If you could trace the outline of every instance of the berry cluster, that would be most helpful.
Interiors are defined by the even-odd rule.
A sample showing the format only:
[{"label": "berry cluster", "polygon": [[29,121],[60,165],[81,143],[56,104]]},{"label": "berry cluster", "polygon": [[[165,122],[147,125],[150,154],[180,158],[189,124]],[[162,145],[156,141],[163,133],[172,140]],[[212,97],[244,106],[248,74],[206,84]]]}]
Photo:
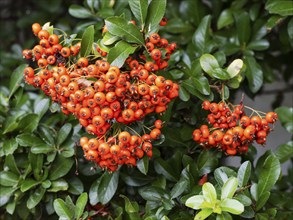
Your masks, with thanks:
[{"label": "berry cluster", "polygon": [[[26,67],[24,71],[25,81],[30,84],[43,90],[45,94],[51,97],[53,101],[60,103],[61,107],[63,113],[67,114],[71,113],[77,117],[81,125],[85,127],[86,131],[91,134],[96,135],[99,143],[103,140],[106,144],[110,137],[118,134],[111,134],[113,125],[121,124],[121,127],[142,119],[148,114],[153,112],[160,113],[165,111],[169,102],[173,99],[178,96],[178,85],[169,80],[155,74],[158,69],[163,69],[168,66],[165,62],[170,58],[170,54],[175,50],[176,44],[169,45],[167,39],[160,39],[159,34],[153,34],[147,39],[146,48],[153,41],[153,36],[156,36],[156,43],[151,45],[164,48],[166,52],[163,57],[159,49],[151,49],[145,54],[143,48],[138,52],[141,54],[133,54],[137,58],[129,57],[121,68],[110,65],[105,58],[94,56],[80,57],[79,52],[81,46],[79,42],[74,45],[66,46],[61,45],[65,37],[52,34],[45,30],[38,24],[32,24],[33,33],[40,39],[39,44],[35,46],[32,50],[25,49],[22,56],[35,62],[37,66],[34,70],[32,67]],[[122,160],[125,163],[141,157],[134,157],[133,152],[129,151],[131,157],[127,159],[119,160],[120,165]],[[83,147],[85,152],[86,158],[90,159],[93,151],[87,152],[92,147]],[[147,139],[139,144],[140,148],[144,145],[150,145]],[[105,163],[93,157],[92,159],[105,167]],[[107,162],[109,170],[113,170],[114,165]],[[147,56],[152,57],[155,62],[146,61]],[[119,141],[113,141],[126,144],[120,140],[118,135]],[[155,130],[156,132],[160,134],[159,130]],[[101,145],[94,145],[95,148]],[[82,143],[86,143],[83,139]],[[132,162],[128,164],[136,164]]]},{"label": "berry cluster", "polygon": [[80,140],[80,144],[85,153],[85,156],[88,160],[93,161],[99,165],[103,169],[107,169],[111,171],[115,171],[118,167],[118,165],[126,164],[129,165],[136,166],[136,161],[142,158],[145,154],[149,157],[152,157],[153,152],[152,151],[153,146],[151,141],[159,138],[161,134],[162,122],[161,120],[156,120],[153,129],[151,129],[149,134],[145,134],[141,136],[138,134],[131,135],[128,131],[117,132],[116,135],[105,138],[98,139],[94,138],[89,139],[86,137],[82,137]]},{"label": "berry cluster", "polygon": [[208,101],[204,101],[202,105],[203,109],[210,111],[207,117],[207,122],[211,125],[211,129],[206,125],[202,125],[199,129],[195,129],[193,133],[193,139],[204,147],[207,148],[218,148],[230,155],[234,155],[238,153],[244,153],[248,151],[248,146],[254,141],[262,145],[266,143],[266,138],[271,130],[270,124],[274,124],[279,116],[274,112],[267,112],[263,118],[260,113],[248,107],[255,115],[249,116],[245,115],[243,104],[235,106],[228,106],[225,102],[215,103],[211,103]]}]

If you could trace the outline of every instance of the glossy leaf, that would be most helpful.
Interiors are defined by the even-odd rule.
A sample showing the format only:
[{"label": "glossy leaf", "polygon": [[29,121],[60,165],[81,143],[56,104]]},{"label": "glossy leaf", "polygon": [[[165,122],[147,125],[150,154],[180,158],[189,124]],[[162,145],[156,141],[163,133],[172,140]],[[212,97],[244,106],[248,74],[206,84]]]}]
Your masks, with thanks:
[{"label": "glossy leaf", "polygon": [[67,123],[63,125],[60,129],[58,133],[56,142],[57,146],[60,146],[66,139],[70,133],[72,129],[72,125],[69,123]]},{"label": "glossy leaf", "polygon": [[217,196],[216,191],[214,187],[211,183],[208,182],[206,183],[202,186],[202,189],[203,195],[205,199],[208,203],[215,204],[217,200]]},{"label": "glossy leaf", "polygon": [[34,113],[39,115],[40,118],[44,117],[43,116],[49,108],[50,100],[48,98],[44,98],[46,99],[43,99],[37,102],[37,104],[36,104],[34,109]]},{"label": "glossy leaf", "polygon": [[238,184],[238,179],[234,177],[230,177],[224,184],[222,188],[221,195],[221,200],[226,199],[231,199],[236,191]]},{"label": "glossy leaf", "polygon": [[70,170],[74,162],[72,159],[73,158],[65,158],[59,155],[58,154],[52,165],[49,174],[49,179],[51,180],[55,180],[61,177],[62,177],[67,174]]},{"label": "glossy leaf", "polygon": [[293,108],[291,107],[287,107],[283,106],[276,109],[275,110],[275,111],[278,115],[280,121],[282,125],[286,130],[292,134],[293,134]]},{"label": "glossy leaf", "polygon": [[278,14],[282,16],[288,16],[293,15],[293,8],[292,1],[290,0],[284,0],[280,1],[276,0],[268,0],[265,5],[265,9],[269,11],[269,13],[276,14]]},{"label": "glossy leaf", "polygon": [[34,191],[35,192],[31,194],[27,201],[27,207],[28,209],[32,209],[39,204],[42,199],[44,195],[46,190],[44,188],[40,187],[38,188]]},{"label": "glossy leaf", "polygon": [[100,184],[100,180],[102,179],[96,179],[92,184],[89,190],[89,197],[90,203],[91,205],[95,205],[99,202],[99,198],[98,193],[99,193],[98,189]]},{"label": "glossy leaf", "polygon": [[205,209],[201,210],[200,212],[198,212],[194,218],[194,220],[201,220],[205,219],[213,213],[213,210],[211,209]]},{"label": "glossy leaf", "polygon": [[162,174],[165,178],[171,181],[177,182],[177,178],[173,168],[165,161],[160,158],[159,158],[155,160],[154,167],[156,171],[158,174]]},{"label": "glossy leaf", "polygon": [[226,80],[231,78],[227,72],[220,68],[220,67],[217,60],[216,61],[215,57],[210,54],[205,54],[200,57],[200,64],[202,68],[210,77],[219,79]]},{"label": "glossy leaf", "polygon": [[39,116],[36,114],[31,114],[33,113],[29,114],[28,114],[21,119],[19,123],[18,127],[21,131],[29,133],[34,131],[37,127],[39,122]]},{"label": "glossy leaf", "polygon": [[124,40],[130,43],[136,43],[142,45],[144,44],[144,40],[142,35],[137,27],[130,23],[129,23],[124,19],[120,17],[110,17],[105,20],[105,23],[107,28],[110,33],[116,36],[118,36]]},{"label": "glossy leaf", "polygon": [[247,161],[242,164],[241,165],[238,171],[237,178],[239,182],[239,187],[244,187],[248,182],[250,178],[251,170],[251,162],[249,161]]},{"label": "glossy leaf", "polygon": [[69,188],[68,191],[72,194],[76,195],[80,195],[83,191],[84,193],[84,188],[83,183],[78,177],[74,176],[68,179]]},{"label": "glossy leaf", "polygon": [[186,206],[196,210],[201,208],[202,203],[205,201],[205,197],[201,195],[195,195],[197,196],[193,196],[187,199],[185,203]]},{"label": "glossy leaf", "polygon": [[131,54],[135,51],[137,47],[134,47],[124,41],[118,41],[120,42],[116,43],[114,47],[110,49],[108,55],[107,60],[110,64],[112,66],[116,66],[119,68],[120,68],[124,65],[125,61],[129,56]]},{"label": "glossy leaf", "polygon": [[140,23],[143,28],[144,26],[145,20],[147,15],[148,5],[148,1],[142,0],[129,0],[128,2],[131,10],[135,17]]},{"label": "glossy leaf", "polygon": [[244,61],[247,67],[245,74],[249,83],[249,88],[251,92],[256,93],[261,87],[263,83],[263,72],[260,66],[256,61],[254,57],[248,56],[244,59]]},{"label": "glossy leaf", "polygon": [[223,200],[222,200],[220,204],[220,206],[223,212],[224,211],[229,212],[229,213],[237,215],[241,214],[244,210],[244,208],[243,204],[238,201],[234,199],[231,199],[227,198]]},{"label": "glossy leaf", "polygon": [[14,173],[13,173],[9,171],[1,171],[0,174],[0,185],[5,186],[13,186],[18,183],[19,179],[19,176]]},{"label": "glossy leaf", "polygon": [[137,161],[137,167],[140,172],[146,175],[147,175],[148,171],[149,163],[149,158],[145,155],[143,158]]},{"label": "glossy leaf", "polygon": [[180,86],[179,89],[179,97],[181,100],[186,102],[187,101],[190,99],[190,94],[185,90],[183,86]]},{"label": "glossy leaf", "polygon": [[262,195],[262,194],[268,192],[266,191],[270,191],[273,186],[277,181],[281,172],[281,168],[279,160],[275,157],[275,156],[271,155],[267,157],[263,165],[259,175],[258,188],[257,186],[258,200]]},{"label": "glossy leaf", "polygon": [[211,52],[208,49],[208,45],[210,42],[210,36],[209,34],[211,22],[211,17],[210,15],[206,15],[202,20],[193,36],[192,41],[195,46],[195,47],[200,54],[203,54],[207,52]]},{"label": "glossy leaf", "polygon": [[251,32],[251,27],[250,20],[249,16],[247,12],[243,12],[239,14],[236,19],[236,26],[237,30],[238,38],[240,45],[244,45],[243,44],[248,42],[250,38]]},{"label": "glossy leaf", "polygon": [[112,198],[116,192],[118,186],[119,176],[119,172],[115,172],[110,174],[109,173],[105,173],[102,175],[98,189],[98,198],[100,203],[105,204],[109,202]]},{"label": "glossy leaf", "polygon": [[80,54],[83,58],[84,57],[88,56],[91,52],[93,48],[92,48],[94,40],[94,26],[92,25],[88,27],[87,27],[84,32],[82,36],[80,52]]},{"label": "glossy leaf", "polygon": [[139,208],[138,204],[135,202],[131,202],[126,196],[122,195],[119,196],[122,197],[124,199],[125,203],[125,211],[130,214],[131,213],[137,213],[138,215]]},{"label": "glossy leaf", "polygon": [[9,85],[10,95],[9,93],[9,98],[11,98],[11,97],[16,91],[19,87],[21,82],[23,79],[23,72],[26,66],[28,65],[25,64],[23,64],[21,65],[14,70],[11,76]]},{"label": "glossy leaf", "polygon": [[[102,42],[105,46],[110,45],[114,43],[120,39],[118,36],[113,35],[108,32],[107,31],[102,40]],[[107,50],[106,52],[108,52]]]},{"label": "glossy leaf", "polygon": [[63,191],[67,191],[69,186],[67,182],[68,181],[63,180],[65,179],[60,178],[60,179],[53,181],[51,181],[51,183],[50,188],[46,191],[51,192],[56,192]]},{"label": "glossy leaf", "polygon": [[283,145],[278,146],[275,152],[276,157],[277,157],[280,162],[280,163],[284,163],[285,162],[291,158],[292,158],[293,154],[293,141],[290,141],[285,144],[281,144]]},{"label": "glossy leaf", "polygon": [[267,192],[262,193],[262,194],[258,199],[256,203],[256,211],[258,211],[265,205],[268,200],[270,196],[270,192],[267,191]]},{"label": "glossy leaf", "polygon": [[73,16],[73,17],[80,18],[85,19],[83,18],[88,18],[92,16],[91,12],[87,9],[86,8],[79,5],[71,5],[69,8],[69,14]]},{"label": "glossy leaf", "polygon": [[30,178],[28,178],[24,180],[20,188],[22,192],[24,192],[39,184],[40,183],[35,180]]},{"label": "glossy leaf", "polygon": [[201,176],[207,173],[209,173],[214,169],[216,168],[218,161],[218,160],[215,156],[211,151],[202,151],[199,156],[197,162],[199,171],[199,175]]},{"label": "glossy leaf", "polygon": [[81,217],[83,213],[88,200],[88,194],[86,193],[82,193],[78,198],[76,202],[75,214],[75,218],[77,219],[81,219],[79,218]]},{"label": "glossy leaf", "polygon": [[227,71],[231,79],[232,78],[233,78],[239,74],[243,66],[243,61],[241,59],[237,59],[235,60],[227,67]]},{"label": "glossy leaf", "polygon": [[165,13],[167,2],[166,0],[159,0],[161,1],[152,0],[149,5],[148,9],[146,22],[145,29],[148,34],[155,32],[155,31],[157,28]]},{"label": "glossy leaf", "polygon": [[33,134],[31,133],[22,133],[24,134],[20,134],[16,136],[16,142],[21,146],[28,147],[38,144],[43,143],[42,140]]},{"label": "glossy leaf", "polygon": [[16,149],[17,149],[18,145],[17,141],[14,139],[8,139],[10,140],[6,140],[3,142],[3,146],[4,154],[6,155],[13,154]]},{"label": "glossy leaf", "polygon": [[54,205],[54,209],[59,217],[64,219],[68,219],[68,220],[73,218],[74,213],[72,213],[68,206],[62,199],[58,198],[59,199],[55,199],[53,205]]},{"label": "glossy leaf", "polygon": [[227,26],[233,23],[234,21],[231,9],[225,9],[227,10],[223,10],[220,15],[217,21],[217,29],[222,29],[222,28]]}]

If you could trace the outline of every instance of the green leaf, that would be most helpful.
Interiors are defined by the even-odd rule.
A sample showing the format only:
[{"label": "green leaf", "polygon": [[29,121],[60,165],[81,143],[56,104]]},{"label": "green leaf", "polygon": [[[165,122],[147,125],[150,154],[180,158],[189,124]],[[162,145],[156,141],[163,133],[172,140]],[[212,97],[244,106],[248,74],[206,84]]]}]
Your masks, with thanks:
[{"label": "green leaf", "polygon": [[247,196],[243,194],[236,194],[238,195],[234,198],[243,204],[245,206],[250,206],[252,204],[252,200]]},{"label": "green leaf", "polygon": [[[1,207],[7,203],[8,201],[9,203],[10,198],[13,194],[16,189],[17,188],[9,187],[5,187],[0,184],[0,190],[1,194],[0,201],[0,207]],[[1,178],[0,180],[1,182]]]},{"label": "green leaf", "polygon": [[[119,40],[120,38],[117,36],[113,35],[108,32],[107,31],[102,40],[103,45],[110,45]],[[101,49],[103,49],[102,47]],[[106,52],[108,52],[107,50]]]},{"label": "green leaf", "polygon": [[249,15],[247,12],[243,11],[236,17],[236,26],[238,37],[238,38],[240,45],[244,45],[243,44],[248,42],[250,38],[251,32],[251,27]]},{"label": "green leaf", "polygon": [[0,185],[5,186],[13,186],[17,184],[19,180],[19,176],[14,173],[13,173],[9,171],[3,171],[1,172],[0,173]]},{"label": "green leaf", "polygon": [[92,25],[88,27],[87,27],[84,32],[82,36],[80,52],[80,54],[83,58],[84,57],[88,56],[91,52],[93,47],[94,37],[94,26]]},{"label": "green leaf", "polygon": [[203,76],[200,76],[196,77],[192,77],[192,79],[195,85],[197,90],[199,91],[204,95],[210,95],[210,87],[209,82],[207,78]]},{"label": "green leaf", "polygon": [[259,175],[259,180],[257,188],[258,198],[258,199],[262,197],[262,194],[268,192],[266,191],[270,191],[273,186],[277,181],[281,172],[281,168],[279,160],[273,155],[269,155],[266,159],[263,165]]},{"label": "green leaf", "polygon": [[202,204],[205,200],[205,197],[201,195],[195,195],[197,196],[193,196],[187,199],[185,203],[186,206],[196,210],[200,209]]},{"label": "green leaf", "polygon": [[98,189],[100,184],[101,177],[100,179],[96,179],[91,186],[89,190],[89,197],[90,203],[91,205],[95,205],[99,202],[99,198],[98,193],[99,193]]},{"label": "green leaf", "polygon": [[34,108],[34,113],[39,115],[39,118],[42,118],[45,113],[46,113],[49,108],[50,102],[49,98],[45,98],[41,100],[37,102],[37,103]]},{"label": "green leaf", "polygon": [[60,129],[57,136],[57,140],[56,142],[57,146],[60,146],[66,139],[70,133],[72,129],[72,125],[69,123],[67,123],[63,125]]},{"label": "green leaf", "polygon": [[239,183],[239,187],[243,187],[247,184],[250,177],[251,169],[251,162],[249,161],[245,161],[247,162],[242,163],[238,171],[237,176]]},{"label": "green leaf", "polygon": [[105,20],[105,23],[108,30],[113,35],[121,37],[122,39],[130,43],[136,43],[142,45],[144,45],[145,42],[144,41],[142,34],[137,27],[132,24],[127,22],[124,18],[120,17],[110,17]]},{"label": "green leaf", "polygon": [[227,67],[227,71],[231,79],[232,78],[233,78],[239,74],[243,66],[243,61],[241,59],[237,59],[235,60]]},{"label": "green leaf", "polygon": [[132,46],[126,42],[124,41],[119,41],[114,47],[110,49],[107,57],[107,61],[109,62],[111,66],[116,66],[119,68],[120,68],[124,65],[125,61],[129,56],[130,54],[134,53],[134,51],[138,48]]},{"label": "green leaf", "polygon": [[137,161],[137,167],[140,172],[146,175],[147,175],[148,171],[149,163],[149,158],[145,155],[143,158]]},{"label": "green leaf", "polygon": [[204,183],[204,184],[202,188],[203,195],[205,199],[208,203],[215,204],[217,200],[217,196],[216,191],[214,187],[211,183],[208,182]]},{"label": "green leaf", "polygon": [[202,19],[200,24],[199,25],[192,38],[192,41],[195,46],[197,52],[201,53],[199,54],[203,54],[211,51],[209,51],[210,38],[209,31],[210,33],[211,17],[212,19],[211,15],[207,15]]},{"label": "green leaf", "polygon": [[124,199],[125,203],[125,209],[128,214],[134,213],[138,213],[139,209],[139,207],[137,203],[135,202],[131,202],[128,197],[124,196],[125,195],[120,195],[120,197]]},{"label": "green leaf", "polygon": [[109,174],[110,173],[105,173],[102,175],[98,189],[98,198],[100,203],[105,204],[109,202],[112,198],[116,192],[118,186],[119,178],[119,173],[117,170],[116,172]]},{"label": "green leaf", "polygon": [[258,211],[265,205],[268,200],[270,196],[270,192],[269,191],[262,193],[262,194],[258,199],[256,202],[256,211]]},{"label": "green leaf", "polygon": [[13,214],[15,210],[16,205],[16,201],[14,200],[12,201],[11,201],[6,205],[6,209],[7,213],[9,213],[10,215],[14,215]]},{"label": "green leaf", "polygon": [[11,97],[16,91],[18,89],[23,78],[23,73],[24,69],[28,66],[25,64],[23,64],[21,65],[14,70],[12,74],[10,79],[9,90],[10,90],[9,99],[11,98]]},{"label": "green leaf", "polygon": [[260,66],[256,61],[254,57],[248,56],[246,57],[245,57],[244,61],[247,67],[245,74],[248,80],[249,86],[251,92],[256,93],[261,87],[263,83],[263,72]]},{"label": "green leaf", "polygon": [[278,115],[280,121],[282,125],[286,130],[292,134],[293,134],[293,108],[291,107],[287,107],[283,106],[276,109],[275,110],[275,111]]},{"label": "green leaf", "polygon": [[34,191],[35,192],[31,194],[27,201],[27,207],[28,209],[32,209],[37,205],[39,204],[45,193],[46,189],[45,189],[41,187],[40,187]]},{"label": "green leaf", "polygon": [[243,213],[244,209],[244,208],[243,204],[238,201],[234,199],[231,199],[227,198],[223,200],[222,200],[220,204],[220,206],[223,212],[224,211],[228,212],[232,214],[238,215],[242,213]]},{"label": "green leaf", "polygon": [[74,4],[69,7],[69,14],[74,17],[78,18],[82,18],[82,19],[91,17],[92,16],[91,12],[87,9],[79,5],[76,5]]},{"label": "green leaf", "polygon": [[168,20],[168,22],[166,27],[166,31],[173,34],[183,34],[187,32],[189,32],[193,30],[193,28],[191,24],[179,18],[176,18]]},{"label": "green leaf", "polygon": [[280,163],[284,163],[285,162],[291,158],[292,158],[293,154],[293,141],[290,141],[285,144],[281,144],[283,145],[278,146],[275,152],[276,157],[279,159]]},{"label": "green leaf", "polygon": [[20,146],[29,147],[42,143],[43,143],[41,139],[36,136],[32,133],[22,133],[24,134],[20,134],[16,136],[16,141]]},{"label": "green leaf", "polygon": [[59,217],[62,219],[67,220],[69,220],[73,218],[74,213],[72,213],[69,207],[62,199],[58,198],[59,199],[55,199],[53,203],[54,209]]},{"label": "green leaf", "polygon": [[33,179],[29,178],[28,178],[24,180],[20,188],[21,191],[24,192],[39,184],[39,182]]},{"label": "green leaf", "polygon": [[205,219],[213,213],[213,210],[211,209],[203,209],[202,211],[198,212],[194,218],[194,220],[201,220]]},{"label": "green leaf", "polygon": [[7,166],[11,172],[20,174],[20,172],[18,168],[15,160],[14,155],[10,155],[12,154],[8,155],[5,157],[5,161],[4,166]]},{"label": "green leaf", "polygon": [[247,49],[258,51],[260,51],[268,49],[270,45],[269,41],[264,39],[259,39],[261,40],[256,40],[251,42],[248,44]]},{"label": "green leaf", "polygon": [[217,164],[218,164],[218,160],[216,156],[215,156],[213,152],[209,151],[202,151],[199,156],[197,162],[198,167],[199,171],[199,176],[201,176],[205,174],[209,173],[216,168]]},{"label": "green leaf", "polygon": [[42,178],[40,177],[46,174],[44,173],[48,172],[41,169],[43,169],[44,155],[42,154],[38,154],[30,153],[28,159],[29,157],[29,160],[31,167],[33,171],[34,176],[36,180],[40,180]]},{"label": "green leaf", "polygon": [[217,214],[216,220],[233,220],[232,216],[228,213],[226,212],[222,212],[222,214]]},{"label": "green leaf", "polygon": [[214,56],[210,54],[203,54],[200,58],[200,63],[201,67],[210,77],[219,79],[226,80],[231,78],[227,72],[220,68],[218,62]]},{"label": "green leaf", "polygon": [[10,140],[5,140],[3,144],[3,146],[4,154],[7,155],[13,154],[16,149],[18,148],[18,144],[16,140],[14,139],[8,139]]},{"label": "green leaf", "polygon": [[282,16],[292,16],[293,14],[293,5],[291,0],[281,0],[283,1],[277,0],[268,0],[265,5],[265,9],[269,11],[269,13],[274,14],[278,14]]},{"label": "green leaf", "polygon": [[177,177],[175,173],[174,168],[172,167],[165,161],[160,158],[157,158],[154,163],[154,166],[155,170],[158,174],[162,174],[165,178],[171,181],[175,182],[177,181]]},{"label": "green leaf", "polygon": [[288,23],[287,29],[289,37],[292,41],[293,37],[293,19],[292,17]]},{"label": "green leaf", "polygon": [[63,156],[59,155],[58,154],[52,165],[50,170],[49,177],[50,180],[55,180],[61,177],[62,177],[67,174],[70,170],[74,162],[72,159],[73,158],[64,158]]},{"label": "green leaf", "polygon": [[77,219],[81,219],[79,218],[81,217],[83,213],[88,200],[88,194],[85,192],[81,194],[78,198],[76,202],[75,214],[75,218]]},{"label": "green leaf", "polygon": [[171,190],[170,194],[172,199],[173,199],[181,195],[187,188],[190,181],[193,181],[190,179],[193,179],[189,173],[189,166],[182,170],[181,175],[179,181],[175,184]]},{"label": "green leaf", "polygon": [[180,86],[179,89],[178,94],[179,92],[179,97],[181,100],[186,102],[187,101],[190,99],[190,95],[185,89],[183,86]]},{"label": "green leaf", "polygon": [[150,34],[156,31],[157,28],[165,13],[167,2],[166,0],[162,0],[158,1],[156,0],[152,0],[150,4],[149,5],[147,14],[146,23],[145,27],[146,33]]},{"label": "green leaf", "polygon": [[142,197],[144,200],[151,201],[161,201],[163,197],[167,195],[167,191],[159,187],[155,186],[151,186],[149,187],[139,188],[139,193]]},{"label": "green leaf", "polygon": [[71,192],[69,193],[76,195],[80,195],[83,191],[84,193],[84,188],[83,183],[80,179],[74,176],[73,176],[68,179],[66,180],[68,180],[69,188],[68,192]]},{"label": "green leaf", "polygon": [[224,184],[222,188],[221,195],[221,200],[226,199],[226,198],[231,199],[236,191],[237,189],[238,183],[238,179],[234,177],[230,177]]},{"label": "green leaf", "polygon": [[143,28],[144,26],[145,20],[147,15],[148,5],[148,1],[142,0],[129,0],[128,2],[131,10],[135,17],[140,23]]},{"label": "green leaf", "polygon": [[55,148],[46,144],[47,143],[41,143],[39,144],[35,144],[35,145],[31,147],[31,152],[35,154],[46,154],[55,150]]},{"label": "green leaf", "polygon": [[219,30],[233,23],[234,21],[231,9],[226,9],[222,11],[217,21],[217,29]]},{"label": "green leaf", "polygon": [[64,179],[60,178],[60,179],[53,181],[51,181],[51,184],[49,190],[48,188],[48,192],[54,192],[63,191],[67,191],[69,186],[68,185],[68,184]]},{"label": "green leaf", "polygon": [[39,122],[39,116],[36,114],[35,114],[32,113],[28,114],[21,119],[19,123],[18,127],[21,131],[29,133],[33,132],[37,127]]}]

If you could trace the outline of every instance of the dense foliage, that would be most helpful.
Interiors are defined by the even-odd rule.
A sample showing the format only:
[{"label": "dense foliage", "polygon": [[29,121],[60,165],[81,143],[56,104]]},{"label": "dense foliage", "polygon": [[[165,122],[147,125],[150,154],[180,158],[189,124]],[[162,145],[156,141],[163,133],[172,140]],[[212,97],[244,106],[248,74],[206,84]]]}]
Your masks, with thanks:
[{"label": "dense foliage", "polygon": [[[85,0],[82,5],[66,3],[57,0],[50,2],[50,7],[43,1],[27,1],[25,7],[20,4],[16,11],[18,32],[7,21],[7,32],[0,33],[5,43],[1,45],[0,132],[0,216],[4,219],[99,219],[230,219],[289,219],[293,217],[292,192],[292,165],[283,175],[281,164],[292,160],[293,146],[292,138],[276,148],[273,153],[269,148],[261,157],[256,158],[257,149],[266,143],[266,137],[273,129],[277,116],[273,113],[266,114],[245,105],[245,96],[254,97],[261,94],[263,85],[277,81],[284,81],[289,86],[278,92],[272,107],[278,114],[278,121],[289,133],[293,133],[293,109],[289,106],[282,106],[282,98],[292,82],[293,63],[289,61],[293,56],[293,3],[289,0],[248,1],[150,0]],[[22,49],[29,49],[40,43],[38,38],[31,33],[31,24],[39,22],[51,34],[56,33],[62,41],[63,48],[73,46],[80,42],[75,54],[68,58],[67,49],[54,54],[61,66],[69,60],[79,68],[84,68],[84,56],[92,64],[105,58],[114,66],[118,66],[124,74],[135,70],[128,56],[142,64],[153,61],[159,68],[150,67],[149,71],[179,86],[173,95],[167,88],[168,107],[158,110],[154,109],[132,120],[115,117],[113,124],[119,121],[130,134],[143,133],[143,125],[151,127],[156,120],[158,129],[152,138],[152,154],[146,149],[145,156],[141,155],[122,166],[115,166],[112,170],[100,164],[100,160],[87,155],[84,145],[79,140],[83,137],[93,138],[102,135],[80,126],[84,115],[60,107],[63,94],[55,98],[42,87],[34,76],[28,79],[27,65],[41,69],[52,69],[36,51],[22,53]],[[225,159],[236,154],[241,160],[241,165],[233,167],[225,165]],[[151,40],[154,32],[167,41],[166,47]],[[242,133],[250,124],[257,129],[249,132],[242,141]],[[148,52],[150,45],[152,41],[161,54]],[[138,85],[135,76],[131,76],[129,82],[138,86],[142,84],[141,77]],[[237,91],[245,94],[242,100],[233,100]],[[221,121],[213,117],[222,111],[224,117]],[[222,139],[224,133],[236,138],[232,139]],[[175,42],[178,46],[170,51],[171,42]],[[163,129],[158,123],[157,119],[164,121]],[[26,55],[29,60],[26,65],[22,55]],[[89,80],[100,81],[93,74]],[[235,112],[236,116],[227,122],[229,116]],[[123,103],[125,98],[121,96],[118,103]],[[28,16],[24,16],[27,11],[32,11]],[[57,16],[50,17],[51,12]],[[144,143],[150,143],[148,138]],[[244,114],[250,117],[243,118]]]}]

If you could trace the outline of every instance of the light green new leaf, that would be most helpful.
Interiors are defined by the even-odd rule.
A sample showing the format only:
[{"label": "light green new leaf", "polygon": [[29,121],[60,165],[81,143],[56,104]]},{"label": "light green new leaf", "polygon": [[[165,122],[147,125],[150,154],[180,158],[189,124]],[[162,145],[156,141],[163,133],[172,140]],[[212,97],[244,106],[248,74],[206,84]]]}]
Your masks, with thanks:
[{"label": "light green new leaf", "polygon": [[234,78],[235,76],[239,74],[243,66],[243,61],[241,59],[237,59],[235,60],[227,67],[227,71],[230,77],[230,78]]},{"label": "light green new leaf", "polygon": [[217,199],[217,196],[216,191],[214,187],[211,183],[207,182],[203,185],[202,189],[203,195],[206,201],[213,204],[216,203]]},{"label": "light green new leaf", "polygon": [[81,194],[78,198],[76,202],[75,217],[76,219],[80,219],[80,218],[82,215],[84,211],[84,209],[87,203],[88,199],[88,194],[85,192]]},{"label": "light green new leaf", "polygon": [[73,218],[73,214],[68,206],[62,199],[58,198],[59,199],[55,199],[53,203],[54,209],[58,216],[63,219],[65,220],[69,220]]},{"label": "light green new leaf", "polygon": [[243,213],[244,209],[244,205],[237,200],[233,199],[225,198],[227,199],[222,200],[220,204],[220,206],[222,210],[223,211],[224,211],[228,212],[232,214],[238,215],[242,213]]},{"label": "light green new leaf", "polygon": [[186,206],[196,210],[201,208],[201,206],[205,199],[204,200],[204,196],[200,195],[195,195],[197,196],[193,196],[187,199],[185,203]]},{"label": "light green new leaf", "polygon": [[84,57],[88,56],[91,52],[93,47],[94,37],[94,26],[92,25],[88,27],[87,27],[84,32],[82,36],[80,52],[80,54],[83,58]]},{"label": "light green new leaf", "polygon": [[230,177],[224,184],[222,188],[221,196],[221,200],[228,198],[231,199],[233,196],[237,188],[238,184],[238,179],[234,177]]},{"label": "light green new leaf", "polygon": [[203,210],[196,214],[196,217],[195,215],[194,220],[203,220],[205,219],[213,213],[213,210],[211,209],[203,209]]},{"label": "light green new leaf", "polygon": [[147,15],[148,5],[148,1],[144,0],[129,0],[128,2],[131,10],[135,17],[140,23],[143,28],[144,26],[145,20]]}]

